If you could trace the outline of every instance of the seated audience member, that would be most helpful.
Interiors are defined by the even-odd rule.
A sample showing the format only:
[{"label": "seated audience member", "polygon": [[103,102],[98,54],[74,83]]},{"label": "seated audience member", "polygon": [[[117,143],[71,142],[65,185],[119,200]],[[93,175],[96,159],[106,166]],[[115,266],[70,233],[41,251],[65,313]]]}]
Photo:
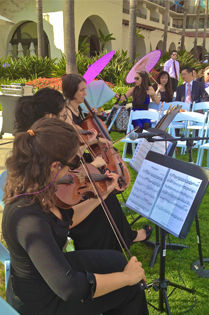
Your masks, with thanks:
[{"label": "seated audience member", "polygon": [[173,92],[172,88],[171,79],[167,71],[161,71],[158,76],[156,80],[158,84],[154,83],[153,87],[157,94],[160,98],[161,102],[171,102],[173,98]]},{"label": "seated audience member", "polygon": [[197,81],[201,82],[202,84],[205,89],[209,88],[209,67],[206,67],[204,71],[203,76],[197,79]]},{"label": "seated audience member", "polygon": [[209,101],[209,96],[200,82],[196,81],[193,80],[193,73],[192,68],[188,67],[184,67],[181,72],[182,78],[184,80],[185,84],[183,84],[177,87],[176,101],[180,101],[189,103],[191,102],[195,102],[197,103],[203,101]]},{"label": "seated audience member", "polygon": [[195,68],[192,68],[193,72],[193,80],[195,81],[197,78],[197,72]]}]

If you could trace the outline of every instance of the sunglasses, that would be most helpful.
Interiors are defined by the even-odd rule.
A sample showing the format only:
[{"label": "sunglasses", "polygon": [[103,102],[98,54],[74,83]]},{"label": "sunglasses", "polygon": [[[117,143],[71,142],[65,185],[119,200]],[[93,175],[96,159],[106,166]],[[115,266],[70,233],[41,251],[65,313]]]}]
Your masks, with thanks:
[{"label": "sunglasses", "polygon": [[141,78],[139,77],[134,77],[134,80],[139,80]]},{"label": "sunglasses", "polygon": [[173,56],[177,56],[177,54],[172,54]]},{"label": "sunglasses", "polygon": [[59,114],[55,116],[59,117],[63,118],[63,119],[65,122],[68,116],[67,112],[63,115],[59,115]]},{"label": "sunglasses", "polygon": [[68,163],[61,161],[60,160],[61,164],[62,164],[69,167],[71,169],[69,170],[74,170],[80,166],[80,162],[81,160],[80,156],[76,155],[72,161]]}]

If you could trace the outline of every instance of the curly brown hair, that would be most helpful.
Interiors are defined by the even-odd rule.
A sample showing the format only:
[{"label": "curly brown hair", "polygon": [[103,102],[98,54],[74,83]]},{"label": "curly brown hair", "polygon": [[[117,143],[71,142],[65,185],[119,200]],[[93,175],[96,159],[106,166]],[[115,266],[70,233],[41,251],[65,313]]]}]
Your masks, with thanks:
[{"label": "curly brown hair", "polygon": [[[56,161],[60,162],[62,166],[66,164],[74,157],[78,150],[79,142],[77,134],[75,130],[72,126],[65,122],[56,118],[42,118],[34,123],[30,129],[34,132],[20,132],[15,138],[11,155],[6,161],[6,166],[8,174],[4,190],[4,197],[3,199],[6,204],[13,202],[16,198],[15,196],[27,193],[32,193],[31,203],[38,202],[47,213],[54,204],[54,197],[55,187],[54,182],[51,183],[50,168],[51,164]],[[47,187],[50,183],[50,187],[45,190],[42,190]],[[32,194],[41,191],[43,191],[37,194]]]}]

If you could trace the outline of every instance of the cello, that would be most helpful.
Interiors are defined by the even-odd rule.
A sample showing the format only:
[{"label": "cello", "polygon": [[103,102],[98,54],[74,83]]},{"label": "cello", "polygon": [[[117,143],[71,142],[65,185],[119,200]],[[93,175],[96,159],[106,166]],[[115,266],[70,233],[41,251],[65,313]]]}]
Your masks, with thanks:
[{"label": "cello", "polygon": [[106,127],[104,124],[91,109],[90,105],[89,104],[85,99],[84,102],[91,115],[88,115],[83,121],[81,125],[82,129],[87,130],[93,129],[93,128],[97,130],[98,134],[98,143],[90,146],[90,152],[93,151],[94,155],[97,156],[101,156],[105,161],[107,165],[107,169],[108,171],[117,173],[120,177],[121,178],[123,178],[123,190],[127,188],[129,186],[130,182],[130,176],[129,171],[127,166],[116,149],[111,145],[112,146],[107,147],[107,145],[99,142],[99,137],[107,139],[111,141],[111,139],[109,135]]}]

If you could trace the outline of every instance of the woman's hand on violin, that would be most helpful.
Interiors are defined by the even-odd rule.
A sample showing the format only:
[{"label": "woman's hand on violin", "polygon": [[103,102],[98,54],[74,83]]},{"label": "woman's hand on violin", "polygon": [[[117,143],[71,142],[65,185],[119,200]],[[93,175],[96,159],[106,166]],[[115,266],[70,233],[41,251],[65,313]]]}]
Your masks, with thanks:
[{"label": "woman's hand on violin", "polygon": [[103,158],[98,156],[98,157],[95,158],[93,162],[90,163],[97,168],[100,168],[107,165],[104,159]]},{"label": "woman's hand on violin", "polygon": [[105,195],[104,194],[104,199],[115,189],[118,183],[119,174],[118,176],[118,174],[107,171],[106,170],[105,175],[106,175],[111,179],[112,179],[111,181],[107,181],[107,191]]},{"label": "woman's hand on violin", "polygon": [[134,285],[138,283],[142,280],[143,280],[146,282],[145,272],[143,268],[142,267],[142,263],[138,261],[136,257],[134,256],[133,256],[128,263],[125,268],[123,272],[128,278],[128,285],[130,286]]}]

